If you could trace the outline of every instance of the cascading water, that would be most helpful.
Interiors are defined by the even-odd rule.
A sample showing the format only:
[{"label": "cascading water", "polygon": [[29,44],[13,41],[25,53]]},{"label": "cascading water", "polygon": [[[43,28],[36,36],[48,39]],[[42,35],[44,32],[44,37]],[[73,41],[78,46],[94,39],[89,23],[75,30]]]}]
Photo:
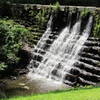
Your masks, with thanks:
[{"label": "cascading water", "polygon": [[[82,47],[85,42],[89,36],[91,30],[93,17],[91,15],[90,17],[87,24],[85,29],[84,30],[80,36],[81,19],[78,20],[72,28],[70,31],[70,25],[64,28],[56,40],[53,42],[48,51],[46,51],[45,55],[44,55],[42,60],[39,64],[37,68],[33,68],[35,67],[33,66],[32,65],[33,60],[30,65],[32,66],[31,71],[30,69],[29,75],[35,74],[34,73],[43,77],[45,77],[49,79],[53,79],[57,81],[62,82],[69,83],[69,81],[65,79],[65,77],[67,73],[70,74],[69,71],[70,73],[71,68],[74,68],[74,64],[78,59],[78,55],[81,50]],[[43,44],[42,46],[41,41],[45,41],[43,40],[48,39],[49,34],[50,36],[51,30],[51,23],[52,17],[49,22],[50,23],[49,26],[46,31],[44,35],[39,42],[36,47],[37,48],[41,48],[42,50]],[[34,55],[34,50],[33,53]]]},{"label": "cascading water", "polygon": [[43,48],[44,45],[49,36],[52,31],[51,32],[52,20],[52,16],[50,16],[50,20],[49,20],[47,25],[47,29],[38,43],[35,48]]},{"label": "cascading water", "polygon": [[[38,57],[39,53],[39,50],[41,50],[45,47],[46,41],[47,39],[48,41],[48,38],[50,35],[52,31],[51,29],[52,23],[52,16],[50,16],[50,18],[47,24],[47,28],[45,32],[41,38],[38,42],[36,46],[34,48],[32,52],[33,52],[33,57],[36,57],[34,56]],[[34,68],[33,65],[34,67],[33,61],[34,63],[34,59],[32,59],[29,66],[28,67],[30,71],[34,69]],[[38,62],[36,63],[35,61],[35,65],[38,66]]]}]

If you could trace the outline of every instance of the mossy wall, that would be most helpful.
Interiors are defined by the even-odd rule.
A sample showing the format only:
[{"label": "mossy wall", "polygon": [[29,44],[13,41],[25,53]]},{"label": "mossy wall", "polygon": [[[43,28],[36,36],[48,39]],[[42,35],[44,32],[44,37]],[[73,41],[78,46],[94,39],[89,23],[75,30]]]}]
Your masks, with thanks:
[{"label": "mossy wall", "polygon": [[75,22],[76,18],[75,18],[78,12],[81,15],[82,19],[82,25],[81,29],[83,30],[89,16],[89,15],[93,15],[94,17],[94,21],[92,30],[91,35],[91,36],[96,37],[100,37],[100,9],[98,8],[92,7],[88,8],[87,6],[87,8],[81,7],[73,7],[63,6],[63,7],[58,4],[57,4],[53,6],[52,5],[48,6],[44,6],[40,5],[40,6],[29,4],[17,4],[9,5],[5,4],[7,5],[2,6],[4,5],[1,6],[0,11],[1,16],[8,16],[14,19],[24,20],[22,21],[24,22],[19,21],[20,23],[25,25],[27,27],[33,26],[29,29],[32,30],[45,30],[47,25],[47,23],[49,19],[51,14],[52,14],[54,19],[53,22],[53,28],[58,27],[59,29],[60,30],[66,26],[67,21],[68,13],[72,13],[72,17],[74,17],[70,20],[72,21],[72,26]]},{"label": "mossy wall", "polygon": [[[8,17],[6,18],[11,19],[22,25],[24,25],[27,30],[28,32],[29,30],[30,36],[28,33],[27,37],[28,38],[24,40],[27,40],[29,38],[28,44],[33,48],[37,43],[45,31],[47,26],[47,23],[51,15],[53,16],[52,25],[52,32],[55,32],[55,34],[61,33],[59,32],[70,23],[69,22],[70,19],[71,23],[71,28],[80,17],[82,19],[81,30],[82,32],[85,27],[87,23],[89,17],[91,14],[94,18],[93,25],[91,33],[91,35],[89,36],[93,37],[100,38],[100,9],[98,8],[93,8],[75,7],[70,7],[66,6],[60,7],[60,5],[58,4],[54,6],[39,6],[26,4],[21,5],[19,4],[15,5],[11,5],[5,4],[0,6],[0,16],[1,18]],[[20,64],[18,65],[22,65],[22,60]],[[77,15],[81,15],[79,16],[77,18]],[[71,14],[71,17],[68,15]],[[22,58],[22,54],[21,56],[20,58]],[[69,18],[69,20],[68,21],[68,16]],[[24,55],[23,59],[25,57]],[[25,58],[24,62],[26,60]],[[3,65],[4,64],[0,65],[3,66]],[[21,54],[23,53],[19,53]]]},{"label": "mossy wall", "polygon": [[92,36],[95,37],[99,38],[98,37],[100,38],[100,10],[96,10],[93,15],[94,15],[94,20],[95,20],[93,28]]}]

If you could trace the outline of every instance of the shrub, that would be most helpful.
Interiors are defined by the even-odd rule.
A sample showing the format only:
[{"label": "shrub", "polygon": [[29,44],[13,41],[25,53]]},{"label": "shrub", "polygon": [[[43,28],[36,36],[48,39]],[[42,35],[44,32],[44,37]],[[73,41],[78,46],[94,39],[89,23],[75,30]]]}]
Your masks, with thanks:
[{"label": "shrub", "polygon": [[61,3],[57,2],[53,5],[54,7],[52,8],[56,11],[59,11],[60,9],[60,4]]},{"label": "shrub", "polygon": [[43,9],[39,11],[35,17],[37,23],[36,23],[39,28],[39,29],[43,28],[45,24],[47,21],[47,15],[46,17],[47,12],[46,9]]},{"label": "shrub", "polygon": [[88,8],[84,8],[84,9],[81,13],[82,18],[83,17],[86,17],[88,13],[90,13],[89,9]]},{"label": "shrub", "polygon": [[96,37],[100,38],[100,14],[99,14],[95,12],[95,19],[94,17],[95,21],[93,32],[93,36]]},{"label": "shrub", "polygon": [[32,41],[31,41],[33,37],[33,34],[29,33],[31,32],[29,31],[22,26],[16,23],[12,20],[0,19],[0,71],[1,69],[3,70],[4,68],[14,64],[18,62],[20,58],[17,57],[17,54],[20,48],[21,49],[23,47],[23,43],[33,44],[32,43]]}]

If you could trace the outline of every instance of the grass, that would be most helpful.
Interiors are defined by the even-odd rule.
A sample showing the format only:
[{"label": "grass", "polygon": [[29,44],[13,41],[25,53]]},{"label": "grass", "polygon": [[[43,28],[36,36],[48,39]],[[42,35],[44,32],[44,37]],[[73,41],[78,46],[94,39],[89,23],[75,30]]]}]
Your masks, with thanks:
[{"label": "grass", "polygon": [[45,94],[41,94],[29,96],[19,97],[15,97],[7,99],[5,100],[100,100],[100,87],[95,87],[93,88],[92,86],[91,88],[87,88],[75,89],[60,91],[58,91]]}]

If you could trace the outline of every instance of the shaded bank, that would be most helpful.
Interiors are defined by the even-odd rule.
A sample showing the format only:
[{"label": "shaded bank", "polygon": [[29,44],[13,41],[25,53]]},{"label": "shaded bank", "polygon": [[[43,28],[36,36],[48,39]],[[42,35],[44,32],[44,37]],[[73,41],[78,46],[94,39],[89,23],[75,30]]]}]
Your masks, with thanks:
[{"label": "shaded bank", "polygon": [[7,79],[3,79],[1,80],[7,83],[2,83],[3,88],[1,89],[4,89],[0,91],[0,98],[5,98],[7,99],[9,97],[22,96],[26,96],[34,94],[45,93],[52,91],[61,90],[66,88],[70,88],[70,86],[69,86],[55,82],[51,81],[53,80],[48,80],[44,78],[41,78],[37,76],[34,76],[34,79],[32,80],[29,79],[24,75],[19,77],[15,80]]}]

